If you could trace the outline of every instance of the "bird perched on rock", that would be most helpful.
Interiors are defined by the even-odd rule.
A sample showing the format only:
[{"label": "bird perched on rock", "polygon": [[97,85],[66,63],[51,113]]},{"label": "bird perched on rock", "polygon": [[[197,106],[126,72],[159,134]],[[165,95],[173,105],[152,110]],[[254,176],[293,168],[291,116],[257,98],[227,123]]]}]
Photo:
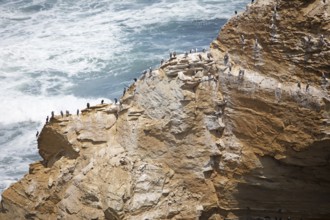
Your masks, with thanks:
[{"label": "bird perched on rock", "polygon": [[39,135],[39,131],[37,131],[36,136],[37,138]]},{"label": "bird perched on rock", "polygon": [[79,109],[77,109],[77,116],[79,116]]},{"label": "bird perched on rock", "polygon": [[313,36],[309,35],[307,37],[307,41],[309,44],[312,40],[312,37]]},{"label": "bird perched on rock", "polygon": [[321,47],[325,45],[326,43],[325,38],[324,40],[324,36],[322,33],[319,38],[319,46]]},{"label": "bird perched on rock", "polygon": [[164,62],[164,59],[162,59],[160,63],[162,66]]},{"label": "bird perched on rock", "polygon": [[258,44],[258,39],[256,38],[255,37],[254,50],[258,50],[260,47],[259,42]]},{"label": "bird perched on rock", "polygon": [[224,56],[224,64],[226,65],[228,63],[229,57],[228,52],[226,52],[226,54]]},{"label": "bird perched on rock", "polygon": [[87,109],[91,108],[90,107],[90,104],[88,102],[87,104]]},{"label": "bird perched on rock", "polygon": [[48,123],[49,119],[48,115],[46,118],[46,125]]},{"label": "bird perched on rock", "polygon": [[245,44],[245,38],[243,34],[241,36],[241,44]]},{"label": "bird perched on rock", "polygon": [[126,92],[126,88],[124,88],[123,92],[123,96],[124,96]]},{"label": "bird perched on rock", "polygon": [[137,82],[137,78],[132,79],[135,81],[133,82]]},{"label": "bird perched on rock", "polygon": [[309,90],[310,84],[311,83],[307,82],[306,87],[306,92]]},{"label": "bird perched on rock", "polygon": [[239,69],[238,79],[239,78],[243,78],[244,76],[245,71],[241,69]]},{"label": "bird perched on rock", "polygon": [[328,81],[323,71],[322,73],[322,77],[323,81],[327,82]]},{"label": "bird perched on rock", "polygon": [[237,11],[235,9],[235,15],[237,15]]},{"label": "bird perched on rock", "polygon": [[104,100],[101,100],[101,104],[104,104]]},{"label": "bird perched on rock", "polygon": [[176,58],[176,52],[174,50],[173,55],[173,57]]},{"label": "bird perched on rock", "polygon": [[70,114],[68,110],[66,110],[66,116],[68,117]]},{"label": "bird perched on rock", "polygon": [[64,113],[63,115],[63,111],[60,111],[61,116],[63,119]]},{"label": "bird perched on rock", "polygon": [[211,53],[207,53],[207,57],[209,60],[214,57],[212,55]]},{"label": "bird perched on rock", "polygon": [[171,59],[173,54],[172,53],[171,51],[170,53],[170,59]]},{"label": "bird perched on rock", "polygon": [[201,54],[198,54],[198,56],[200,60],[201,61],[202,61],[202,57]]},{"label": "bird perched on rock", "polygon": [[115,102],[113,103],[117,104],[118,101],[117,98],[114,98],[114,99]]},{"label": "bird perched on rock", "polygon": [[51,118],[54,118],[54,111],[52,111],[51,114]]}]

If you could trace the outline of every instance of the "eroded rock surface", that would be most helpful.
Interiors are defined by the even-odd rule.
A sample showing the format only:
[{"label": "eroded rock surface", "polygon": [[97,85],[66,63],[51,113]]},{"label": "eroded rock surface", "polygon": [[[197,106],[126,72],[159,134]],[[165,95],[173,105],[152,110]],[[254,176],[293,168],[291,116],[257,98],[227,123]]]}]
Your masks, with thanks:
[{"label": "eroded rock surface", "polygon": [[[65,117],[55,116],[43,129],[38,140],[39,151],[44,160],[31,165],[29,174],[3,193],[0,219],[147,219],[255,219],[267,216],[285,219],[289,216],[293,219],[330,219],[330,141],[329,114],[330,109],[329,84],[322,76],[322,72],[329,74],[329,2],[317,1],[277,1],[267,0],[248,5],[247,10],[230,20],[223,28],[218,38],[211,45],[211,51],[178,56],[167,61],[158,69],[144,75],[129,88],[118,104],[99,105],[83,110],[81,115]],[[306,91],[307,80],[310,85]],[[300,80],[301,88],[296,85]]]}]

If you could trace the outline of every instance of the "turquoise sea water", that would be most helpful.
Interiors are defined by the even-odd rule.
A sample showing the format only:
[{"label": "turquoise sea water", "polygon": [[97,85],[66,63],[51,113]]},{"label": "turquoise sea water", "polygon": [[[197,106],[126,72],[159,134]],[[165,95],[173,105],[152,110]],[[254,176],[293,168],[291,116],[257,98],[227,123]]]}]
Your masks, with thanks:
[{"label": "turquoise sea water", "polygon": [[118,0],[91,0],[87,1],[81,0],[74,1],[66,0],[0,0],[0,99],[1,103],[0,114],[0,192],[24,175],[28,170],[28,164],[41,158],[38,155],[35,135],[37,131],[41,129],[47,116],[52,110],[58,115],[60,110],[74,112],[78,108],[84,108],[86,103],[97,104],[102,99],[108,102],[121,95],[124,86],[131,83],[133,78],[138,77],[144,69],[158,66],[161,59],[169,57],[169,51],[185,52],[195,47],[199,49],[208,48],[210,43],[217,35],[222,25],[233,15],[235,10],[244,10],[248,0],[130,0],[126,1]]}]

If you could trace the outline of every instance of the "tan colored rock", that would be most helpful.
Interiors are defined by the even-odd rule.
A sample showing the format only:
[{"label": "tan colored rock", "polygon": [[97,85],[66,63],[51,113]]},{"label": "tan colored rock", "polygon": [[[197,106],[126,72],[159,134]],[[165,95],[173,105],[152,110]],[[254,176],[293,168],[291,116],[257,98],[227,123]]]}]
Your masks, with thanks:
[{"label": "tan colored rock", "polygon": [[[257,219],[265,216],[300,219],[330,219],[330,169],[329,84],[320,81],[321,72],[329,69],[329,44],[320,46],[317,35],[329,36],[329,3],[324,4],[320,1],[293,1],[257,0],[243,12],[231,19],[223,28],[216,41],[211,44],[212,58],[201,52],[202,62],[196,52],[187,56],[180,55],[163,64],[161,69],[141,78],[128,89],[118,105],[98,105],[82,111],[81,116],[56,117],[43,128],[38,140],[39,151],[44,161],[32,164],[27,175],[4,192],[2,198],[0,219],[106,219],[111,220],[166,219]],[[304,91],[307,79],[311,83],[310,90]],[[229,57],[226,65],[223,58],[227,51]],[[302,89],[297,88],[297,80],[302,82]],[[240,69],[245,69],[244,76],[238,75]],[[312,35],[311,42],[305,39],[308,35]],[[270,27],[270,21],[277,27]],[[273,8],[278,3],[275,14]]]}]

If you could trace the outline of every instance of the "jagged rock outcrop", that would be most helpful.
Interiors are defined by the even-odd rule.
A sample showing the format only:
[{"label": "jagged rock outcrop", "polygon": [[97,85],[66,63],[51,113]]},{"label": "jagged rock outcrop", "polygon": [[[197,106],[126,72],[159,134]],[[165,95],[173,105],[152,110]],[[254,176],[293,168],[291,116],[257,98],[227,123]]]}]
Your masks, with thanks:
[{"label": "jagged rock outcrop", "polygon": [[[211,45],[211,51],[178,56],[167,61],[158,69],[144,75],[129,88],[118,104],[104,104],[85,109],[80,116],[55,116],[43,129],[38,140],[39,151],[44,160],[31,165],[29,173],[3,193],[1,207],[0,219],[178,219],[252,219],[269,217],[300,219],[330,219],[330,141],[329,114],[330,108],[329,83],[320,76],[329,69],[330,44],[327,39],[329,35],[329,1],[255,1],[246,11],[234,17],[223,27],[218,38]],[[297,81],[301,82],[302,89],[297,88]],[[308,80],[310,87],[305,89]]]}]

